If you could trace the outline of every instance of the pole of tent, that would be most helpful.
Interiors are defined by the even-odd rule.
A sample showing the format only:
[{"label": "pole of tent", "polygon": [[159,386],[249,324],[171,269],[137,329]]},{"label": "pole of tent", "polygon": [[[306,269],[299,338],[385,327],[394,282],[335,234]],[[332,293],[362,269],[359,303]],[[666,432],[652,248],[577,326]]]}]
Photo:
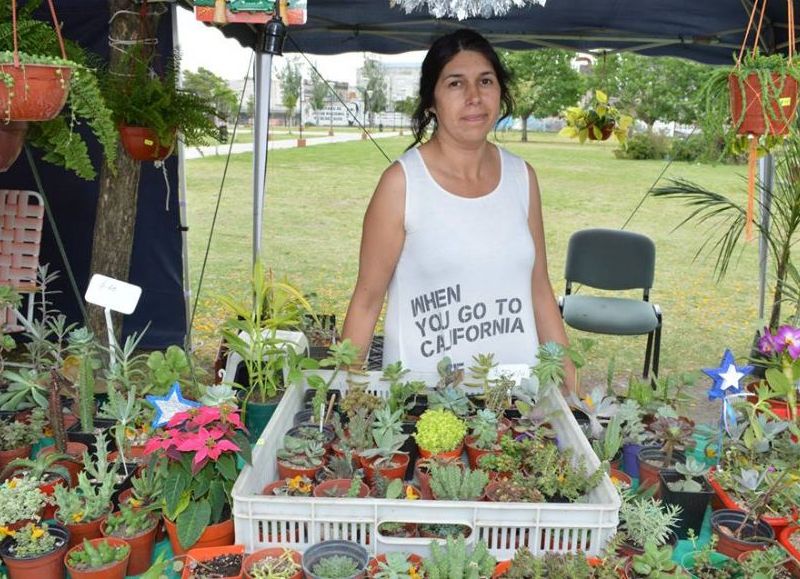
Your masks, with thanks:
[{"label": "pole of tent", "polygon": [[263,52],[260,46],[256,48],[255,61],[255,112],[254,135],[253,180],[253,265],[258,260],[261,252],[261,246],[263,227],[263,214],[266,185],[267,137],[269,117],[272,63],[272,54]]},{"label": "pole of tent", "polygon": [[[772,193],[774,185],[775,165],[773,154],[768,154],[759,159],[759,177],[762,184],[760,191],[760,199],[761,207],[760,216],[762,231],[767,231],[770,225],[770,215],[769,210],[771,206]],[[762,233],[759,237],[759,318],[763,319],[765,315],[766,287],[768,255],[768,246],[765,233]]]}]

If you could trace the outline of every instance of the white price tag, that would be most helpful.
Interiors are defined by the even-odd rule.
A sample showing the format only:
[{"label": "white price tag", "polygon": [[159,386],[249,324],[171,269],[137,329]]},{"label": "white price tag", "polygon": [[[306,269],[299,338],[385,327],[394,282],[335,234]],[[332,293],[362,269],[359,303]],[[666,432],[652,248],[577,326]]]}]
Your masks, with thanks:
[{"label": "white price tag", "polygon": [[133,313],[139,301],[142,291],[141,287],[98,274],[94,274],[85,295],[86,302],[127,315]]},{"label": "white price tag", "polygon": [[491,369],[488,375],[488,380],[498,380],[503,377],[514,381],[515,385],[520,386],[522,379],[530,377],[531,369],[529,365],[525,364],[499,364]]}]

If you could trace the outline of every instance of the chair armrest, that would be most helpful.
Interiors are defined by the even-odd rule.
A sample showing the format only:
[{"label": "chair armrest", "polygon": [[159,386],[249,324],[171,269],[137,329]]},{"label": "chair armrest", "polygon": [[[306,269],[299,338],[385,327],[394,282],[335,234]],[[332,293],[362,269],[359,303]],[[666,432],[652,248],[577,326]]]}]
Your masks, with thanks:
[{"label": "chair armrest", "polygon": [[559,309],[559,310],[563,318],[563,312],[565,296],[560,296],[557,298],[557,302]]}]

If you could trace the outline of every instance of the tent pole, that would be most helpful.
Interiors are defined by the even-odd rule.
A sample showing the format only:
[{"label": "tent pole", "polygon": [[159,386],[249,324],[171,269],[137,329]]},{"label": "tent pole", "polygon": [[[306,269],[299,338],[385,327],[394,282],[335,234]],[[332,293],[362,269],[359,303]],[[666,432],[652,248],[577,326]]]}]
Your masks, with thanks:
[{"label": "tent pole", "polygon": [[[191,286],[189,264],[188,241],[188,227],[185,166],[185,153],[183,141],[178,138],[177,143],[178,175],[178,195],[179,221],[182,249],[182,279],[185,313],[185,324],[184,349],[187,353],[192,351],[191,304]],[[176,52],[180,52],[180,46],[178,26],[177,3],[170,4],[171,16],[173,48]],[[179,86],[182,86],[182,74],[178,79]]]},{"label": "tent pole", "polygon": [[[773,154],[767,154],[759,160],[759,177],[762,185],[759,191],[761,207],[761,223],[762,231],[768,231],[770,224],[770,211],[773,187],[774,187],[775,164]],[[766,236],[763,232],[759,237],[759,319],[765,319],[765,306],[767,277],[768,245]]]},{"label": "tent pole", "polygon": [[255,60],[255,110],[254,133],[253,182],[253,266],[259,258],[261,251],[261,246],[263,227],[263,213],[266,187],[267,141],[270,101],[272,62],[273,55],[259,49],[256,49]]}]

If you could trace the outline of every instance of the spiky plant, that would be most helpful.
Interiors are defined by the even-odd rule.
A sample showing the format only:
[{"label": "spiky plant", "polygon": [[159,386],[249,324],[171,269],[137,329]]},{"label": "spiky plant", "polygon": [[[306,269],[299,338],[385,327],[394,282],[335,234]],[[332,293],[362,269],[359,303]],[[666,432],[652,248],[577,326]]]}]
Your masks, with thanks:
[{"label": "spiky plant", "polygon": [[481,497],[489,479],[487,474],[481,470],[463,470],[456,466],[441,467],[433,464],[431,471],[430,487],[435,498],[439,500],[477,500]]},{"label": "spiky plant", "polygon": [[431,556],[423,560],[423,568],[428,579],[478,579],[492,576],[496,561],[494,557],[490,554],[486,545],[483,541],[478,541],[472,552],[468,553],[463,535],[457,538],[449,536],[444,547],[437,541],[432,541],[430,545],[431,549]]}]

